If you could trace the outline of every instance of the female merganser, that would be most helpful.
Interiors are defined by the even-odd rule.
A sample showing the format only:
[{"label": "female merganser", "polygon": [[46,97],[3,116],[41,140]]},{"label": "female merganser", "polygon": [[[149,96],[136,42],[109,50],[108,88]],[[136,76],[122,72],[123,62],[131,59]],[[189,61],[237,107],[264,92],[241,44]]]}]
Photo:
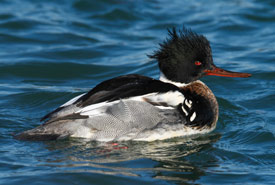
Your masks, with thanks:
[{"label": "female merganser", "polygon": [[160,49],[148,57],[157,60],[161,73],[159,80],[135,74],[121,76],[102,82],[86,93],[75,97],[52,112],[43,117],[40,121],[47,120],[43,124],[35,128],[14,136],[18,139],[29,140],[52,140],[70,137],[87,138],[92,140],[101,141],[137,140],[146,141],[161,140],[174,137],[202,134],[210,132],[215,129],[218,118],[218,103],[212,91],[203,83],[197,79],[207,75],[212,75],[228,77],[250,77],[251,75],[247,73],[240,73],[227,71],[219,68],[214,65],[212,57],[212,53],[209,41],[202,35],[197,34],[190,30],[183,27],[183,29],[177,32],[175,28],[168,30],[169,36],[164,43],[160,44]]}]

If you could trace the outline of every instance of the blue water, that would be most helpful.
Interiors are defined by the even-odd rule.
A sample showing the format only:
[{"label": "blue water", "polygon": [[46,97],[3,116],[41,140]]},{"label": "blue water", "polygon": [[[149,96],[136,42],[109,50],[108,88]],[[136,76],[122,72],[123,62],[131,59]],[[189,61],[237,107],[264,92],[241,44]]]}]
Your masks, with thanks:
[{"label": "blue water", "polygon": [[[7,184],[214,184],[275,184],[275,64],[275,0],[270,0],[194,1],[179,0],[175,1],[161,0],[140,1],[108,0],[95,1],[77,0],[0,0],[0,171],[0,184]],[[210,39],[215,64],[229,70],[253,73],[250,79],[238,79],[215,77],[206,77],[202,79],[214,92],[221,107],[217,129],[209,135],[193,138],[179,138],[163,141],[149,142],[122,142],[115,146],[78,139],[46,142],[16,141],[11,135],[40,125],[39,119],[47,113],[71,98],[88,90],[104,80],[120,75],[134,73],[158,78],[159,72],[155,61],[149,60],[146,55],[157,49],[157,44],[165,38],[167,33],[166,28],[174,26],[180,28],[183,24]]]}]

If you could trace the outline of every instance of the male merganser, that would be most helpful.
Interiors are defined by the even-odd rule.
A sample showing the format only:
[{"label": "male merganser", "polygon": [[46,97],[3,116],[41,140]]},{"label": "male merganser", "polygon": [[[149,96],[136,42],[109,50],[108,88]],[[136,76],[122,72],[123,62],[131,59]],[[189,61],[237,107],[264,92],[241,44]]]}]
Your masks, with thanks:
[{"label": "male merganser", "polygon": [[240,73],[227,71],[219,68],[214,65],[212,57],[212,53],[209,41],[203,36],[183,27],[183,29],[177,32],[175,28],[168,30],[169,36],[155,53],[149,57],[157,60],[161,73],[159,80],[135,74],[121,76],[102,82],[86,93],[75,97],[52,112],[43,117],[41,121],[46,120],[43,124],[35,128],[14,136],[18,139],[29,140],[52,140],[70,137],[87,138],[92,140],[101,141],[139,140],[146,141],[161,140],[176,137],[207,133],[212,131],[216,126],[218,118],[218,103],[212,91],[203,83],[197,79],[207,75],[211,75],[229,77],[250,77],[251,75],[247,73]]}]

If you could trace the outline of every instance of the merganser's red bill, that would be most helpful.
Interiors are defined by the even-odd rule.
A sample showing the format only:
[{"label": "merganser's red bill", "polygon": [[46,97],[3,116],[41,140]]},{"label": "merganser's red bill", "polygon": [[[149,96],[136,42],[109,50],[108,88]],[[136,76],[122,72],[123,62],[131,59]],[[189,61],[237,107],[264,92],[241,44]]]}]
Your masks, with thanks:
[{"label": "merganser's red bill", "polygon": [[212,66],[212,70],[205,70],[204,73],[205,71],[205,75],[212,75],[216,76],[229,77],[239,77],[246,78],[251,76],[251,74],[247,73],[232,72],[230,71],[224,70],[213,65]]}]

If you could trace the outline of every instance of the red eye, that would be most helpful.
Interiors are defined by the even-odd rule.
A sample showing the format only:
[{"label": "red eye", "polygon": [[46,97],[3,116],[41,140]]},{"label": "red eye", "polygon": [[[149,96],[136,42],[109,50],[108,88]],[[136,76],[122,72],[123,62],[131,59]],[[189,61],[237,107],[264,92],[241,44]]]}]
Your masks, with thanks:
[{"label": "red eye", "polygon": [[200,66],[202,63],[199,61],[195,61],[195,65]]}]

